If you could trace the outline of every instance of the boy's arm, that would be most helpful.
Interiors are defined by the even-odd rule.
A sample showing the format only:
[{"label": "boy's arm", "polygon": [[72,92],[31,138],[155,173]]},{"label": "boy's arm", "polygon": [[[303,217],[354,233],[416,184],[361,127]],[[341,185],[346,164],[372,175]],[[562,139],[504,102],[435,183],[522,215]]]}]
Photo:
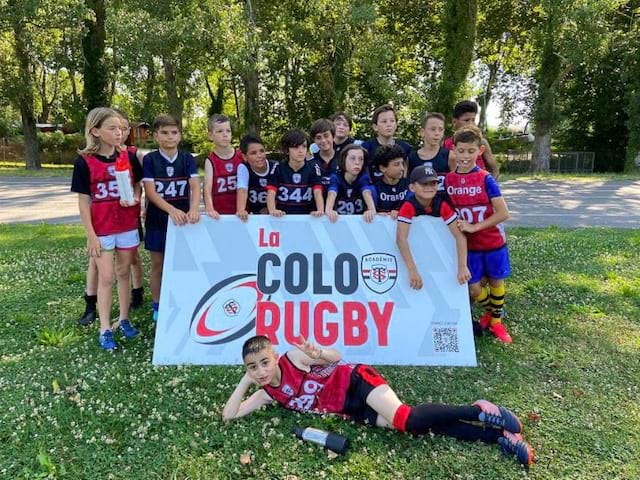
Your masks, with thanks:
[{"label": "boy's arm", "polygon": [[376,208],[372,193],[370,189],[365,189],[362,193],[363,198],[366,205],[367,209],[364,213],[365,222],[370,223],[372,222],[376,215]]},{"label": "boy's arm", "polygon": [[335,202],[337,196],[337,192],[333,190],[330,190],[327,195],[327,199],[325,209],[325,213],[329,218],[330,221],[333,222],[337,221],[338,217],[338,213],[334,210]]},{"label": "boy's arm", "polygon": [[254,382],[247,374],[245,374],[229,398],[223,409],[222,416],[223,422],[227,423],[233,419],[247,415],[264,405],[271,403],[274,400],[262,389],[255,391],[250,397],[243,401],[243,398],[250,387]]},{"label": "boy's arm", "polygon": [[448,163],[449,171],[454,173],[457,167],[457,163],[454,150],[449,150],[448,159]]},{"label": "boy's arm", "polygon": [[421,277],[417,270],[417,268],[412,255],[408,241],[408,237],[410,226],[410,224],[401,221],[397,221],[396,238],[396,243],[409,272],[410,288],[418,289],[422,288],[423,282]]},{"label": "boy's arm", "polygon": [[205,209],[208,215],[214,218],[218,218],[219,216],[218,212],[215,209],[213,203],[213,197],[212,193],[213,187],[213,167],[211,163],[212,162],[205,158],[204,167],[205,172],[204,181],[204,201]]},{"label": "boy's arm", "polygon": [[482,144],[484,147],[484,151],[482,154],[485,164],[488,169],[492,174],[495,179],[497,179],[499,175],[499,168],[496,161],[494,157],[490,146],[487,140],[483,138]]},{"label": "boy's arm", "polygon": [[460,285],[470,280],[471,276],[467,263],[467,243],[465,234],[460,230],[455,220],[448,225],[450,231],[454,237],[456,243],[457,261],[457,279]]},{"label": "boy's arm", "polygon": [[87,237],[87,246],[89,257],[99,257],[101,252],[101,245],[93,227],[91,217],[91,198],[89,195],[78,193],[78,204],[81,221],[85,229]]},{"label": "boy's arm", "polygon": [[248,197],[248,189],[239,187],[236,194],[236,214],[241,220],[246,221],[249,215],[246,209]]},{"label": "boy's arm", "polygon": [[313,186],[313,194],[316,206],[316,210],[311,212],[311,215],[315,217],[320,217],[324,215],[325,211],[323,191],[323,186]]},{"label": "boy's arm", "polygon": [[499,224],[509,220],[510,216],[507,205],[503,197],[500,196],[491,198],[491,201],[494,211],[492,215],[480,222],[474,224],[470,224],[464,220],[460,219],[458,221],[458,226],[462,232],[472,233],[496,226]]},{"label": "boy's arm", "polygon": [[276,188],[268,188],[267,193],[267,197],[266,201],[267,205],[267,209],[270,215],[277,217],[281,217],[285,215],[285,212],[276,208]]},{"label": "boy's arm", "polygon": [[186,213],[176,208],[165,200],[157,193],[154,180],[147,180],[143,181],[145,194],[148,200],[169,215],[176,225],[184,225],[188,221]]},{"label": "boy's arm", "polygon": [[291,361],[298,367],[308,367],[314,365],[325,365],[339,362],[341,359],[341,354],[336,349],[330,348],[320,347],[300,336],[300,343],[296,345],[297,349],[289,350],[286,354]]},{"label": "boy's arm", "polygon": [[189,184],[191,193],[190,200],[190,207],[187,216],[190,223],[197,223],[199,220],[200,194],[200,179],[198,176],[194,176],[189,179]]}]

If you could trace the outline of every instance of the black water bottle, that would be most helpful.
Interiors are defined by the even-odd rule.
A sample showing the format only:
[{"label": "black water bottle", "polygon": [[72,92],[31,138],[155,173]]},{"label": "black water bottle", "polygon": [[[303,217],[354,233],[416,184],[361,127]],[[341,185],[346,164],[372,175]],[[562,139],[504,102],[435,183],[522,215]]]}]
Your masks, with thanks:
[{"label": "black water bottle", "polygon": [[296,435],[300,439],[318,444],[337,453],[344,454],[349,447],[349,439],[343,436],[333,433],[310,427],[304,428],[298,427],[294,427],[291,432]]}]

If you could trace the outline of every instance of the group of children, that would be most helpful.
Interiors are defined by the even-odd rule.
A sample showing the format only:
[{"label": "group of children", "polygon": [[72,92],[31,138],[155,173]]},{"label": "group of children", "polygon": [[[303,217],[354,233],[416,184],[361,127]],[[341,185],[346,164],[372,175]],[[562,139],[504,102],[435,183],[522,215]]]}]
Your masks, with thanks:
[{"label": "group of children", "polygon": [[[362,214],[367,223],[384,214],[397,221],[396,242],[408,270],[410,287],[418,289],[424,286],[407,240],[413,218],[424,214],[444,219],[456,242],[458,280],[462,284],[469,281],[470,297],[487,310],[477,323],[480,329],[489,329],[501,342],[512,342],[503,322],[504,280],[510,273],[509,258],[501,223],[510,217],[496,180],[498,172],[489,145],[474,124],[478,105],[467,100],[456,105],[453,114],[454,136],[443,141],[446,119],[439,112],[426,114],[421,125],[422,146],[417,149],[394,137],[398,122],[392,105],[377,107],[371,120],[376,137],[362,143],[351,136],[352,120],[346,112],[338,112],[330,119],[319,119],[310,126],[312,146],[304,130],[292,129],[282,137],[281,148],[285,158],[278,163],[268,159],[263,141],[255,133],[242,136],[239,151],[232,146],[231,120],[223,115],[214,115],[208,121],[208,134],[215,147],[205,160],[204,203],[206,214],[213,218],[233,214],[246,222],[251,214],[327,216],[333,223],[342,215]],[[90,259],[85,299],[88,305],[79,323],[86,326],[95,320],[97,310],[100,326],[99,345],[109,351],[117,348],[114,330],[131,339],[139,333],[129,320],[129,309],[142,306],[142,274],[137,249],[143,237],[140,219],[144,211],[144,244],[152,259],[150,280],[153,319],[157,320],[168,218],[177,225],[199,222],[201,182],[192,154],[179,150],[181,131],[178,121],[165,114],[153,121],[153,135],[159,149],[146,153],[124,145],[130,129],[126,115],[110,108],[96,108],[88,114],[85,130],[87,144],[75,161],[71,190],[78,193],[80,216],[86,231]],[[521,436],[519,419],[509,410],[481,400],[467,407],[425,403],[412,408],[401,403],[381,375],[370,366],[337,364],[341,357],[334,349],[321,349],[302,338],[299,347],[278,358],[267,338],[255,336],[244,344],[243,358],[248,371],[226,404],[223,415],[225,421],[242,416],[273,400],[295,410],[336,412],[360,421],[418,434],[430,431],[463,439],[499,443],[504,452],[513,454],[526,466],[533,461],[533,451]],[[126,163],[134,193],[133,201],[121,200],[114,170],[117,162]],[[117,280],[119,318],[112,326],[110,318],[111,295],[114,273]],[[314,395],[296,396],[308,381],[313,383]],[[252,383],[263,387],[243,402],[243,397]],[[142,184],[147,204],[141,212]],[[281,385],[297,387],[280,390]]]}]

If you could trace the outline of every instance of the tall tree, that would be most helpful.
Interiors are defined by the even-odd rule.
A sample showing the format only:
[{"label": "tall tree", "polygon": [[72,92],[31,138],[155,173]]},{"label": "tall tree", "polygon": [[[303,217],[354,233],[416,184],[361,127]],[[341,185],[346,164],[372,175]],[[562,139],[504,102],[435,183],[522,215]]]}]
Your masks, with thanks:
[{"label": "tall tree", "polygon": [[105,48],[106,34],[105,23],[107,14],[104,0],[84,0],[90,14],[85,19],[86,33],[82,41],[84,60],[83,70],[84,80],[84,97],[87,110],[109,105],[108,87],[109,83],[109,73],[105,63]]},{"label": "tall tree", "polygon": [[539,53],[535,75],[536,95],[533,115],[535,134],[533,153],[534,171],[549,171],[551,156],[552,133],[557,120],[557,95],[560,84],[582,63],[589,63],[600,56],[607,43],[612,14],[621,4],[621,0],[584,0],[577,2],[570,0],[538,0],[534,10],[537,16],[534,27],[532,31],[535,49]]},{"label": "tall tree", "polygon": [[6,11],[13,33],[13,49],[15,56],[17,76],[7,85],[10,90],[10,95],[20,112],[25,146],[25,164],[27,169],[41,169],[41,162],[38,151],[38,141],[36,131],[36,122],[34,104],[34,85],[32,72],[34,68],[31,61],[29,50],[29,33],[27,27],[27,20],[35,16],[35,5],[17,0],[9,0]]},{"label": "tall tree", "polygon": [[462,90],[465,85],[473,57],[474,46],[476,37],[476,26],[478,7],[478,0],[450,0],[445,3],[442,21],[442,28],[445,39],[445,54],[443,60],[441,74],[433,103],[433,110],[448,114],[452,109]]}]

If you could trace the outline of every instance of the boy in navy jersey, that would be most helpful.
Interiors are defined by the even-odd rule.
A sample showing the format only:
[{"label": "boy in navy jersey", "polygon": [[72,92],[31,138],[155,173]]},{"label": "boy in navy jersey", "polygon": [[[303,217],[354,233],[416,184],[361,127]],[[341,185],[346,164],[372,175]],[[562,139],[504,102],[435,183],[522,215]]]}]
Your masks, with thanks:
[{"label": "boy in navy jersey", "polygon": [[[249,414],[262,406],[276,402],[288,410],[306,413],[336,413],[356,422],[421,435],[429,433],[448,436],[462,440],[499,444],[504,453],[515,456],[522,465],[529,466],[534,460],[533,450],[521,435],[521,422],[515,414],[508,409],[485,400],[479,400],[470,405],[450,405],[439,403],[422,403],[412,407],[402,402],[381,374],[374,367],[364,364],[349,364],[341,362],[341,355],[336,349],[325,347],[321,348],[301,337],[297,346],[279,357],[267,336],[255,336],[243,343],[242,355],[246,372],[224,406],[222,416],[225,423]],[[245,400],[246,392],[254,385],[259,388]]]},{"label": "boy in navy jersey", "polygon": [[177,150],[181,139],[181,131],[178,122],[170,115],[159,115],[153,122],[154,139],[160,148],[146,155],[143,160],[143,180],[146,197],[149,202],[145,220],[145,248],[150,252],[151,262],[150,284],[153,304],[153,321],[157,320],[167,228],[169,216],[176,225],[199,222],[200,182],[194,160],[190,153]]},{"label": "boy in navy jersey", "polygon": [[[368,158],[374,158],[378,148],[383,145],[397,144],[402,148],[405,153],[405,157],[408,156],[412,148],[406,141],[394,138],[397,127],[397,119],[395,109],[389,103],[376,108],[372,116],[372,126],[376,136],[369,140],[365,141],[362,145],[368,152]],[[375,169],[375,166],[369,166],[373,168],[370,175],[373,180],[383,175]]]},{"label": "boy in navy jersey", "polygon": [[[445,180],[445,188],[449,198],[462,217],[457,222],[461,230],[467,234],[468,250],[468,264],[471,275],[469,286],[471,297],[481,305],[487,308],[487,312],[480,320],[480,326],[484,329],[489,328],[495,337],[505,343],[511,343],[512,339],[502,322],[505,293],[504,279],[508,277],[511,272],[508,252],[503,231],[497,226],[510,218],[507,205],[494,178],[488,172],[476,166],[476,158],[483,153],[482,133],[476,126],[466,126],[455,132],[454,139],[457,170],[448,174]],[[489,289],[482,287],[482,280],[485,276],[488,280]]]},{"label": "boy in navy jersey", "polygon": [[334,148],[334,141],[335,127],[332,121],[324,118],[314,121],[311,126],[310,133],[312,141],[318,146],[318,152],[314,154],[312,161],[316,163],[321,171],[322,183],[326,190],[329,186],[331,176],[336,172],[338,164],[339,155]]},{"label": "boy in navy jersey", "polygon": [[236,206],[236,214],[240,219],[244,221],[248,219],[249,214],[263,214],[268,213],[266,202],[267,193],[266,189],[269,175],[275,167],[276,163],[267,159],[264,145],[260,137],[255,134],[245,134],[240,141],[240,149],[242,153],[244,161],[238,167],[238,180]]},{"label": "boy in navy jersey", "polygon": [[447,201],[436,195],[438,182],[436,172],[430,167],[419,166],[412,171],[409,180],[409,190],[415,194],[409,197],[402,205],[398,213],[398,218],[396,234],[396,243],[409,272],[410,286],[415,289],[420,289],[423,285],[423,281],[417,270],[408,241],[409,230],[414,217],[422,215],[428,215],[442,218],[455,238],[458,264],[457,279],[460,284],[467,282],[471,277],[467,264],[467,244],[466,239],[457,224],[458,214]]},{"label": "boy in navy jersey", "polygon": [[328,192],[325,212],[331,221],[335,222],[340,214],[364,214],[364,220],[368,223],[372,222],[376,214],[375,203],[373,197],[374,189],[371,183],[366,167],[366,150],[357,145],[349,145],[343,150],[340,158],[338,171],[332,175]]},{"label": "boy in navy jersey", "polygon": [[[465,126],[476,126],[475,121],[478,111],[478,106],[476,102],[465,100],[455,105],[452,116],[452,123],[454,132]],[[493,156],[489,143],[483,137],[482,144],[484,148],[483,153],[479,154],[476,160],[476,164],[482,169],[486,170],[493,174],[494,178],[497,179],[499,174],[499,168]],[[454,146],[453,137],[449,137],[445,139],[443,146],[449,150],[454,150]]]},{"label": "boy in navy jersey", "polygon": [[408,162],[409,164],[409,172],[418,166],[428,166],[434,169],[438,176],[438,195],[444,195],[444,179],[447,172],[455,170],[455,158],[451,151],[441,146],[445,127],[445,119],[443,115],[439,113],[427,113],[422,120],[422,126],[420,130],[420,135],[423,141],[423,146],[419,149],[410,151]]},{"label": "boy in navy jersey", "polygon": [[210,117],[208,121],[208,137],[215,145],[214,149],[208,156],[205,163],[204,201],[207,214],[214,218],[218,218],[220,214],[235,214],[236,208],[237,168],[243,160],[242,153],[231,146],[232,133],[230,119],[224,115],[216,114]]},{"label": "boy in navy jersey", "polygon": [[316,217],[324,216],[324,206],[323,189],[321,181],[321,173],[317,164],[312,161],[306,162],[307,148],[307,135],[302,130],[294,129],[287,132],[283,137],[281,143],[282,151],[286,155],[286,159],[278,164],[269,177],[267,188],[267,207],[270,215],[280,217],[286,214],[310,214]]},{"label": "boy in navy jersey", "polygon": [[377,213],[385,215],[389,215],[393,220],[397,219],[399,209],[405,199],[408,192],[409,179],[405,177],[406,163],[404,150],[398,145],[384,145],[377,150],[373,162],[382,174],[374,185],[375,189],[375,198]]}]

